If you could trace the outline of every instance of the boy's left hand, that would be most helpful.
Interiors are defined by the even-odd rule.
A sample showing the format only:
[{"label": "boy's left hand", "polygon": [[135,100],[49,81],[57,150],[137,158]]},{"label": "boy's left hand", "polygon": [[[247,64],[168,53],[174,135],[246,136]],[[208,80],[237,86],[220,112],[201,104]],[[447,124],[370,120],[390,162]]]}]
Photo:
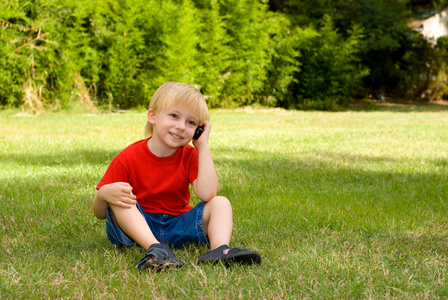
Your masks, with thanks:
[{"label": "boy's left hand", "polygon": [[192,140],[194,147],[199,148],[203,145],[208,145],[209,136],[211,128],[211,123],[208,121],[204,122],[206,123],[200,124],[202,125],[204,130],[203,131],[200,137],[196,140]]}]

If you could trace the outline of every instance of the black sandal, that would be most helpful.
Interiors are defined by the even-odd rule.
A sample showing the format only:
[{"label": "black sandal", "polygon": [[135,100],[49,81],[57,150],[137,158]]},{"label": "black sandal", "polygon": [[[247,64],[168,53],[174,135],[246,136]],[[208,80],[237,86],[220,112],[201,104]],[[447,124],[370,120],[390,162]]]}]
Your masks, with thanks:
[{"label": "black sandal", "polygon": [[[176,258],[174,254],[167,245],[159,243],[155,243],[150,246],[144,258],[140,262],[137,266],[137,270],[140,271],[147,269],[153,269],[159,271],[166,268],[171,267],[176,267],[178,268],[183,266],[184,262],[182,259]],[[157,259],[153,261],[147,260],[153,257]]]},{"label": "black sandal", "polygon": [[[229,266],[232,264],[245,264],[243,265],[261,264],[261,256],[257,252],[245,249],[235,247],[231,248],[227,245],[223,245],[215,249],[202,256],[198,259],[197,264],[205,263],[209,263],[216,264],[220,262],[223,262],[225,266]],[[229,249],[228,253],[224,255],[224,251]]]}]

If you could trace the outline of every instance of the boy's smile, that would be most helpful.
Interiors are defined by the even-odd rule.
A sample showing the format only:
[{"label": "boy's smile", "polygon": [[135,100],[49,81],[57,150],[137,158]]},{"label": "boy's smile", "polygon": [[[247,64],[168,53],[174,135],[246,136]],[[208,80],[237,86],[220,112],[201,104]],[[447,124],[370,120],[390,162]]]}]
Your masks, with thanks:
[{"label": "boy's smile", "polygon": [[183,139],[183,137],[173,133],[170,133],[174,138],[179,139]]},{"label": "boy's smile", "polygon": [[185,108],[173,108],[155,114],[152,110],[148,110],[148,122],[153,125],[153,133],[152,137],[148,142],[148,146],[151,152],[158,156],[164,157],[165,156],[169,156],[175,153],[179,147],[186,145],[190,142],[198,125],[198,118],[189,110]]}]

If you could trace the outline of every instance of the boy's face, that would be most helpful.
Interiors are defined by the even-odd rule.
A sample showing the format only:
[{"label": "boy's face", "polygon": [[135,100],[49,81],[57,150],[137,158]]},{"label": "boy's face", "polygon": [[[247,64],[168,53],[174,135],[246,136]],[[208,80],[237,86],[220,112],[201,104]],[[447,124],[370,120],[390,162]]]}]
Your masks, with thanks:
[{"label": "boy's face", "polygon": [[153,125],[153,139],[161,142],[171,148],[178,148],[187,144],[191,141],[191,140],[198,125],[199,119],[191,111],[185,108],[172,108],[155,114],[151,109],[148,112],[148,122]]}]

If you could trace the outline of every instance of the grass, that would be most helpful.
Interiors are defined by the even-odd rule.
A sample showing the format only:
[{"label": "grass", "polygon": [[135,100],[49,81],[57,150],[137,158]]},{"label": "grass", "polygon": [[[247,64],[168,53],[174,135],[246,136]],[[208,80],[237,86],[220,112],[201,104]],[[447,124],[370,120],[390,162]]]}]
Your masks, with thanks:
[{"label": "grass", "polygon": [[282,299],[286,298],[415,299],[448,298],[448,222],[447,212],[448,180],[448,107],[397,105],[386,108],[331,113],[272,110],[211,111],[212,127],[211,145],[221,185],[220,193],[231,199],[234,211],[233,245],[257,250],[263,257],[262,266],[225,268],[221,266],[195,266],[196,259],[208,250],[204,247],[192,245],[174,252],[188,263],[182,269],[163,272],[138,274],[134,267],[145,253],[139,248],[117,250],[107,241],[104,221],[95,219],[90,208],[97,184],[113,157],[127,145],[142,138],[145,114],[138,112],[110,115],[51,114],[34,117],[18,116],[6,111],[0,113],[0,299],[81,298],[91,299],[138,298],[179,299]]}]

